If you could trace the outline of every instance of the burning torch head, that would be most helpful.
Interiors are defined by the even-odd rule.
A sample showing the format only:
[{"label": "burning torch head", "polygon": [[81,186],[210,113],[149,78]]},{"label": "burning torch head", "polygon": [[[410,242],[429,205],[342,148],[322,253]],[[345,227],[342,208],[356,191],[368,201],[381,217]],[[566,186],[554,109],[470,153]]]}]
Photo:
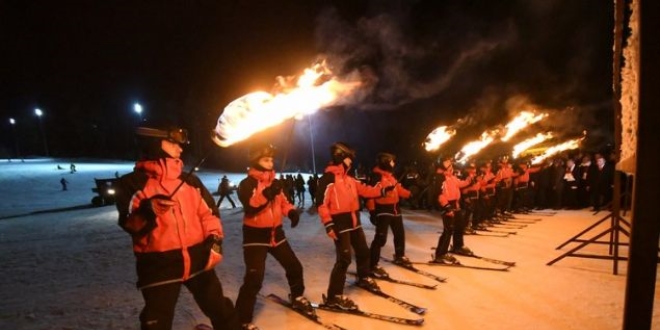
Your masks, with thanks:
[{"label": "burning torch head", "polygon": [[381,152],[377,154],[377,165],[380,169],[391,172],[394,168],[396,157],[396,156],[390,153],[385,152]]},{"label": "burning torch head", "polygon": [[342,164],[347,157],[352,161],[355,157],[356,153],[354,149],[353,149],[347,144],[343,142],[338,142],[333,144],[330,148],[331,158],[332,156],[332,161],[335,165]]}]

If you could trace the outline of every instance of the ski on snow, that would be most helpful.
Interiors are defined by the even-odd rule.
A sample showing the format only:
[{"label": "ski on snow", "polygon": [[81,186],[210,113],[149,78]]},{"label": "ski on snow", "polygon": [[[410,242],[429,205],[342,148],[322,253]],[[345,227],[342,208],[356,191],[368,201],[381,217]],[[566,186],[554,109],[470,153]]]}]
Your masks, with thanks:
[{"label": "ski on snow", "polygon": [[320,325],[327,329],[336,330],[348,330],[333,323],[327,323],[322,320],[317,314],[311,315],[297,309],[294,309],[289,301],[275,294],[270,294],[264,297],[291,310]]},{"label": "ski on snow", "polygon": [[476,230],[473,232],[466,233],[463,235],[474,235],[479,236],[496,237],[500,237],[504,238],[509,236],[511,234],[509,233],[498,233],[489,231],[481,230]]},{"label": "ski on snow", "polygon": [[351,284],[352,285],[378,296],[386,299],[412,312],[417,314],[422,315],[426,312],[426,308],[417,306],[402,300],[384,292],[380,289],[374,290],[358,285],[357,282]]},{"label": "ski on snow", "polygon": [[460,263],[456,263],[450,264],[434,262],[433,260],[424,262],[414,261],[413,260],[412,264],[422,264],[432,266],[440,266],[447,267],[462,268],[479,270],[500,271],[508,271],[511,266],[497,267],[478,266]]},{"label": "ski on snow", "polygon": [[[393,278],[388,275],[387,277],[371,277],[377,280],[381,280],[396,284],[400,284],[410,286],[426,289],[431,290],[435,290],[437,286],[438,285],[431,285],[415,282],[406,281],[394,278]],[[355,276],[357,276],[357,273],[353,272],[348,272],[348,274]]]},{"label": "ski on snow", "polygon": [[425,320],[423,318],[419,319],[410,319],[399,317],[380,314],[373,313],[359,309],[347,310],[342,309],[338,308],[330,307],[324,304],[311,304],[316,308],[332,312],[343,313],[352,315],[361,316],[384,321],[400,324],[417,326],[421,326]]},{"label": "ski on snow", "polygon": [[499,230],[487,228],[483,228],[481,229],[476,229],[476,231],[482,231],[486,232],[504,234],[511,235],[515,235],[518,233],[515,231],[511,231]]},{"label": "ski on snow", "polygon": [[[485,257],[478,255],[473,254],[471,255],[459,254],[460,257],[473,258],[481,260],[495,264],[504,265],[510,267],[516,266],[516,262],[502,260],[493,258]],[[431,250],[435,250],[437,248],[435,247],[431,247]],[[475,266],[469,265],[471,269]],[[433,262],[435,264],[439,264],[434,262]]]},{"label": "ski on snow", "polygon": [[510,267],[516,266],[516,262],[510,261],[501,260],[492,258],[485,257],[477,255],[468,255],[470,256],[465,255],[461,255],[461,256],[479,259],[484,261],[496,264],[504,265]]},{"label": "ski on snow", "polygon": [[407,265],[396,263],[395,263],[393,259],[386,258],[381,256],[381,259],[394,265],[410,271],[414,272],[418,274],[432,279],[438,282],[442,283],[446,282],[447,278],[441,277],[436,275],[417,268],[412,265]]}]

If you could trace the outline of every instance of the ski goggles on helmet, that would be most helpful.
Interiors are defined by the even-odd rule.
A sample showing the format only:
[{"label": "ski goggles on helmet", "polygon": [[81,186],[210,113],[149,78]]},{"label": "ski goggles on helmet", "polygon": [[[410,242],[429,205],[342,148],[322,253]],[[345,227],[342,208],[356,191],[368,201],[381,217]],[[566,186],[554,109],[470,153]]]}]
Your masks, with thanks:
[{"label": "ski goggles on helmet", "polygon": [[187,130],[179,128],[175,128],[167,130],[158,129],[145,127],[138,127],[136,130],[136,134],[141,136],[152,137],[163,139],[167,140],[174,143],[183,144],[188,144],[190,143]]}]

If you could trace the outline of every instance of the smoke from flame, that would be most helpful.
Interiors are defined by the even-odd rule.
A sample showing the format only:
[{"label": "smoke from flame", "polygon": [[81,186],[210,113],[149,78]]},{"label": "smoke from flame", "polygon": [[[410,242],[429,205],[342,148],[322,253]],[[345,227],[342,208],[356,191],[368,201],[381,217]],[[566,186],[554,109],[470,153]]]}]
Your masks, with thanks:
[{"label": "smoke from flame", "polygon": [[553,137],[553,134],[550,132],[546,133],[539,133],[535,136],[531,138],[525,140],[521,142],[514,146],[512,154],[512,158],[517,158],[521,153],[530,148],[549,139]]},{"label": "smoke from flame", "polygon": [[228,104],[218,119],[214,132],[213,142],[222,147],[227,147],[233,144],[244,140],[256,133],[277,125],[290,118],[301,118],[305,115],[311,114],[324,107],[341,104],[343,98],[348,96],[362,84],[358,79],[345,81],[333,75],[323,60],[307,69],[296,79],[292,80],[296,82],[290,86],[285,79],[279,79],[277,87],[278,92],[273,94],[262,91],[250,93],[239,98]]},{"label": "smoke from flame", "polygon": [[441,145],[447,141],[456,134],[456,130],[445,126],[440,126],[433,130],[427,137],[424,143],[424,147],[426,151],[434,151],[440,148]]}]

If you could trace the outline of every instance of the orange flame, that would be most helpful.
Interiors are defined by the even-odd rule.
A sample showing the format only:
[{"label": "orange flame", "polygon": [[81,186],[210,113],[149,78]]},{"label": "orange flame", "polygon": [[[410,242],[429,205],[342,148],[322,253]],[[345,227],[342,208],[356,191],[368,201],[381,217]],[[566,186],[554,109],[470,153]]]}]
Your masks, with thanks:
[{"label": "orange flame", "polygon": [[514,146],[512,156],[513,158],[517,158],[521,153],[528,149],[553,137],[553,135],[550,131],[546,133],[539,133],[535,136],[521,142]]},{"label": "orange flame", "polygon": [[483,132],[479,139],[480,140],[470,142],[465,145],[454,157],[459,162],[464,163],[472,156],[476,154],[484,148],[494,141],[496,136],[500,132],[497,130]]},{"label": "orange flame", "polygon": [[440,148],[441,145],[443,144],[456,134],[456,130],[445,126],[440,126],[433,130],[427,137],[423,144],[426,151],[434,151]]},{"label": "orange flame", "polygon": [[285,79],[280,79],[278,86],[281,92],[275,94],[259,91],[245,95],[233,101],[227,105],[219,118],[214,131],[213,141],[221,147],[227,147],[233,144],[244,140],[256,133],[277,125],[290,118],[301,118],[305,115],[311,114],[324,107],[340,104],[341,100],[361,85],[360,80],[343,81],[334,76],[324,61],[304,70],[303,74],[297,78],[295,86],[287,86]]},{"label": "orange flame", "polygon": [[545,160],[549,157],[562,151],[575,149],[579,148],[579,144],[583,138],[579,138],[564,142],[558,145],[553,146],[549,148],[541,155],[537,156],[532,159],[532,164],[539,164]]},{"label": "orange flame", "polygon": [[544,113],[537,115],[528,111],[523,111],[519,114],[511,121],[505,126],[506,130],[506,134],[500,139],[503,141],[507,141],[520,131],[529,125],[533,124],[548,116]]}]

